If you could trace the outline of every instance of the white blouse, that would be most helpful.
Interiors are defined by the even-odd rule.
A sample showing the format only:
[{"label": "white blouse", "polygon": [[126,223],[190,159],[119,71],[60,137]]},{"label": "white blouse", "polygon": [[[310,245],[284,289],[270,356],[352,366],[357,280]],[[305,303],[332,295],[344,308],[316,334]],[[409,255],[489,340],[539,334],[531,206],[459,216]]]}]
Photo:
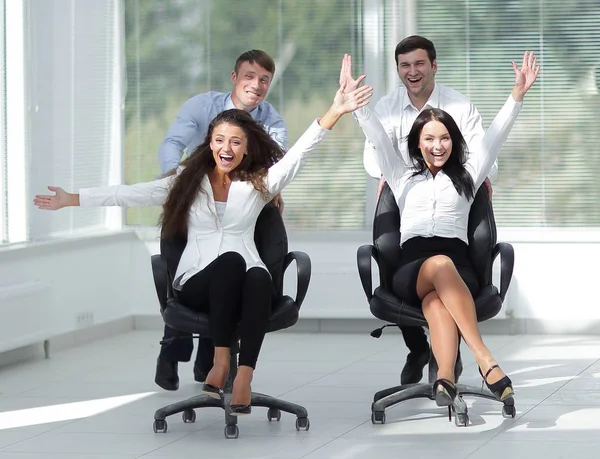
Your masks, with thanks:
[{"label": "white blouse", "polygon": [[[188,232],[187,243],[176,271],[174,286],[179,289],[188,279],[208,265],[221,254],[230,251],[236,251],[244,257],[248,269],[255,267],[266,268],[259,255],[254,240],[254,232],[256,221],[264,206],[268,203],[250,182],[235,181],[231,182],[227,203],[222,219],[218,219],[215,201],[209,179],[206,175],[202,182],[202,190],[191,207],[188,219]],[[170,187],[176,176],[172,175],[155,181],[135,184],[80,189],[80,206],[159,206],[165,203]],[[269,168],[267,176],[267,188],[271,198],[278,194],[298,173],[308,155],[323,138],[327,131],[315,120],[281,160]],[[178,173],[184,169],[180,167]]]},{"label": "white blouse", "polygon": [[[428,171],[422,174],[414,176],[415,169],[407,166],[403,160],[398,157],[390,140],[377,115],[365,107],[355,111],[355,117],[372,145],[379,168],[392,190],[401,213],[401,245],[407,240],[414,237],[434,237],[459,238],[468,244],[467,231],[469,211],[472,201],[463,195],[459,195],[449,177],[441,170],[434,176]],[[520,111],[522,104],[509,97],[477,146],[472,146],[465,167],[473,179],[476,191],[488,175]]]}]

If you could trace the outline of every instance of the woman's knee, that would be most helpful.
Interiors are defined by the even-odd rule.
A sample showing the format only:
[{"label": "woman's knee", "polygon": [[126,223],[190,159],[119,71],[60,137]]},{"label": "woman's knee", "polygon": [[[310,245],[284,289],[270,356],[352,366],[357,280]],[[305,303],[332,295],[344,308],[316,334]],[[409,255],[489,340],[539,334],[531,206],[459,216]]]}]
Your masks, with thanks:
[{"label": "woman's knee", "polygon": [[431,279],[443,275],[447,275],[449,274],[454,275],[459,274],[454,263],[451,258],[445,255],[435,255],[426,260],[423,265],[424,270],[428,273]]},{"label": "woman's knee", "polygon": [[231,274],[236,273],[246,273],[246,264],[245,260],[242,255],[236,252],[230,251],[222,254],[218,257],[219,263],[220,268],[226,270]]},{"label": "woman's knee", "polygon": [[246,283],[250,285],[256,286],[259,288],[263,288],[270,289],[272,281],[270,275],[267,270],[259,267],[253,267],[246,272]]}]

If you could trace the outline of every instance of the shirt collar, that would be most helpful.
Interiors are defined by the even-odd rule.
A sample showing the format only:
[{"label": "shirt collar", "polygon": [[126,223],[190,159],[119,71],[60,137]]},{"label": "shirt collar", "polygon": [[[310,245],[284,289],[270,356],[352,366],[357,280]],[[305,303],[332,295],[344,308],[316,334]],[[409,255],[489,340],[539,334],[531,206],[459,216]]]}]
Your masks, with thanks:
[{"label": "shirt collar", "polygon": [[[236,108],[232,100],[231,96],[231,92],[228,92],[225,99],[224,110],[232,109]],[[254,109],[250,112],[249,112],[253,119],[256,119],[259,113],[262,103],[261,103]]]},{"label": "shirt collar", "polygon": [[[424,109],[428,107],[431,108],[439,108],[440,100],[440,86],[435,82],[434,88],[429,98],[425,104],[423,108]],[[408,92],[405,88],[403,95],[402,107],[404,111],[409,108],[420,112],[412,103],[408,94]]]}]

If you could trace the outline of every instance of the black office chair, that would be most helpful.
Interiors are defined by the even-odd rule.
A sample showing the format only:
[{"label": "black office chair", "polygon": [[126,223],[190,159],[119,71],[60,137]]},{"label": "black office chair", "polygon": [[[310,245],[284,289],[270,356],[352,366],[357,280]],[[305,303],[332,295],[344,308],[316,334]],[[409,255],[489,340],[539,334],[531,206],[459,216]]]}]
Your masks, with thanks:
[{"label": "black office chair", "polygon": [[[405,303],[391,292],[391,282],[402,255],[400,245],[400,213],[391,189],[385,184],[376,208],[373,226],[373,245],[362,245],[357,252],[358,269],[363,288],[369,302],[371,311],[374,316],[384,321],[403,326],[428,326],[421,308]],[[509,243],[496,243],[496,227],[492,208],[486,190],[483,185],[477,193],[470,211],[468,224],[469,254],[470,260],[479,278],[479,283],[482,287],[475,299],[477,318],[480,323],[497,315],[500,310],[511,280],[514,262],[514,249]],[[428,398],[434,401],[433,386],[437,371],[437,365],[431,352],[429,364],[429,382],[397,386],[377,392],[374,396],[371,419],[373,423],[385,423],[385,409],[403,401],[416,398]],[[461,397],[466,395],[496,400],[495,396],[487,389],[460,384],[456,384],[459,394],[452,408],[455,414],[455,422],[457,426],[466,426],[468,422],[467,407]],[[501,255],[500,292],[492,283],[492,265],[499,253]],[[371,256],[379,267],[380,286],[372,291]],[[516,413],[514,399],[504,400],[502,413],[506,417],[514,417]],[[381,329],[373,331],[372,336],[380,337]]]},{"label": "black office chair", "polygon": [[[307,292],[311,274],[311,262],[307,254],[302,252],[288,252],[288,241],[283,221],[276,207],[270,204],[263,209],[258,219],[255,230],[255,241],[261,258],[268,268],[273,280],[273,294],[272,311],[268,332],[290,327],[297,322],[300,308]],[[186,244],[185,237],[177,240],[161,240],[161,255],[152,256],[152,268],[163,319],[168,326],[176,330],[191,333],[197,337],[210,337],[207,314],[195,311],[178,302],[174,296],[172,287],[173,275]],[[167,432],[166,417],[181,412],[184,423],[194,422],[196,417],[195,408],[219,407],[225,410],[225,438],[237,438],[239,434],[236,416],[231,416],[226,408],[230,404],[232,384],[237,372],[237,355],[239,351],[239,344],[236,339],[231,348],[230,372],[224,389],[225,399],[220,401],[202,394],[167,406],[155,411],[153,428],[155,432]],[[251,406],[259,406],[268,408],[267,417],[269,421],[280,421],[281,411],[296,414],[296,430],[308,430],[310,425],[307,411],[304,407],[263,394],[252,392]],[[284,272],[294,259],[297,266],[297,291],[295,299],[283,294],[283,284]]]}]

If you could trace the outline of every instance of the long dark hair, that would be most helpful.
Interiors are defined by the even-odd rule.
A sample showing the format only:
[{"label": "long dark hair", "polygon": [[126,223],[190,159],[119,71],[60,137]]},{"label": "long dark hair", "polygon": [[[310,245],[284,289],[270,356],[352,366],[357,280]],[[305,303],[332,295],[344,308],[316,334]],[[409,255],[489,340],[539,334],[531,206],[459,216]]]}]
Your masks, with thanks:
[{"label": "long dark hair", "polygon": [[419,141],[423,127],[430,121],[439,121],[445,126],[449,133],[452,143],[452,151],[446,163],[442,166],[442,170],[451,180],[457,192],[469,199],[474,198],[474,183],[472,178],[464,166],[467,160],[468,154],[468,149],[465,140],[452,116],[440,109],[436,108],[430,108],[422,111],[418,116],[412,126],[407,138],[408,152],[416,171],[413,175],[417,175],[422,174],[428,170],[427,165],[419,148]]},{"label": "long dark hair", "polygon": [[[236,109],[230,109],[220,113],[210,123],[204,142],[195,149],[181,164],[184,168],[174,180],[163,208],[163,212],[160,219],[162,237],[177,236],[187,236],[187,229],[188,215],[191,207],[201,191],[202,180],[216,165],[210,143],[214,129],[222,123],[229,123],[242,129],[247,137],[247,153],[241,162],[229,175],[231,180],[250,181],[254,187],[265,199],[269,198],[265,179],[269,168],[283,157],[283,151],[277,142],[270,137],[260,124],[255,121],[247,111]],[[176,171],[170,171],[171,176]]]}]

